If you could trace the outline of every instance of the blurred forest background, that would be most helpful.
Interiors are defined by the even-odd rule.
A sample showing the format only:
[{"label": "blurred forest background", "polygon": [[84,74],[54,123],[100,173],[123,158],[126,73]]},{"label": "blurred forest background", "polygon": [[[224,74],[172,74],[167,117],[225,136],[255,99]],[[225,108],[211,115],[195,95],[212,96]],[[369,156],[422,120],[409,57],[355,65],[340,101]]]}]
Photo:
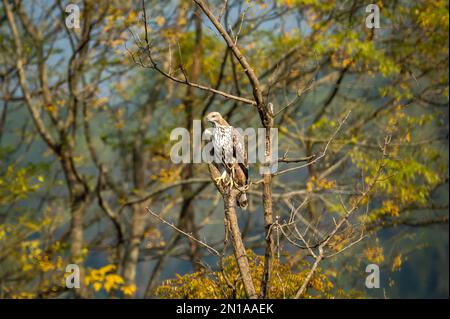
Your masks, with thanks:
[{"label": "blurred forest background", "polygon": [[[136,60],[145,35],[141,1],[115,0],[92,1],[34,0],[3,0],[0,9],[0,298],[136,297],[141,298],[231,298],[244,296],[230,246],[225,251],[224,267],[220,272],[217,257],[147,213],[146,207],[220,251],[224,248],[223,201],[210,179],[206,164],[173,164],[170,158],[170,131],[178,126],[191,129],[192,119],[202,119],[209,111],[220,111],[232,126],[261,128],[257,108],[171,80]],[[273,213],[282,223],[296,210],[309,230],[326,229],[346,211],[343,202],[351,202],[374,176],[385,136],[392,136],[382,178],[350,221],[365,237],[341,253],[322,262],[303,297],[334,298],[449,298],[448,174],[448,42],[449,14],[448,0],[376,1],[380,9],[380,29],[366,28],[366,1],[288,0],[208,0],[209,7],[243,53],[259,78],[265,99],[274,105],[274,125],[279,131],[279,171],[298,166],[321,154],[330,140],[325,156],[311,164],[272,178]],[[191,81],[238,96],[252,98],[252,86],[239,63],[220,35],[193,0],[145,0],[148,38],[157,66],[180,79],[185,71]],[[292,244],[290,237],[277,233],[275,237],[275,255],[270,298],[293,298],[314,262],[307,250]],[[237,212],[254,277],[261,277],[265,242],[261,184],[254,183],[249,190],[249,210]],[[65,288],[66,266],[72,262],[82,266],[82,289]],[[365,288],[366,266],[372,263],[380,265],[381,289]],[[80,7],[80,28],[69,29],[65,22],[69,2]],[[346,243],[345,234],[338,234],[329,249],[341,250]],[[260,179],[257,164],[250,167],[251,181]],[[289,162],[282,159],[302,157],[307,159]]]}]

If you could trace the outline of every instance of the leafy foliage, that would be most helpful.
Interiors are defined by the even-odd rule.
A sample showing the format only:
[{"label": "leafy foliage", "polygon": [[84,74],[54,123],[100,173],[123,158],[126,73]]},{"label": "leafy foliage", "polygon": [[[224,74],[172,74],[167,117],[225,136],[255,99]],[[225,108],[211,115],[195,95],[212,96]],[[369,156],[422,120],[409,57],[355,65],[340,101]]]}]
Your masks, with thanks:
[{"label": "leafy foliage", "polygon": [[[173,279],[167,280],[160,286],[156,289],[156,296],[163,298],[186,298],[190,299],[203,298],[207,298],[211,299],[216,298],[247,298],[241,281],[238,268],[234,256],[229,256],[224,259],[224,265],[223,272],[203,270],[182,276],[178,275]],[[281,263],[279,259],[275,259],[273,265],[273,275],[272,283],[268,297],[271,298],[293,298],[307,275],[310,265],[306,262],[302,262],[301,265],[295,265],[291,262]],[[315,273],[309,285],[310,288],[303,298],[326,298],[345,297],[340,290],[338,293],[329,277],[320,270]],[[254,282],[258,284],[263,272],[263,257],[255,254],[249,250],[247,253],[249,258],[251,272]],[[352,292],[352,296],[357,296],[358,292]],[[257,284],[255,288],[258,291],[261,287]]]}]

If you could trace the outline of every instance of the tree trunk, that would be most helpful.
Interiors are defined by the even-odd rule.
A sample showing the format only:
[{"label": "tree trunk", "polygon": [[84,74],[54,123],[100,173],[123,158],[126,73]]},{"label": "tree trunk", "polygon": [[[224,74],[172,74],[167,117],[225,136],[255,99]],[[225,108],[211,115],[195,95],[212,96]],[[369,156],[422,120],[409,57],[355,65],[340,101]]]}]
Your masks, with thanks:
[{"label": "tree trunk", "polygon": [[[264,214],[265,236],[266,243],[265,248],[265,252],[263,276],[261,280],[261,285],[260,298],[265,298],[268,296],[270,288],[270,283],[272,271],[272,263],[274,248],[273,236],[271,232],[271,227],[273,223],[272,193],[272,175],[270,171],[264,173],[263,180],[263,200]],[[273,116],[268,113],[272,111],[270,109],[266,116],[265,127],[265,163],[271,163],[272,159],[272,146],[271,129],[273,126]],[[269,167],[265,168],[269,170]]]},{"label": "tree trunk", "polygon": [[[132,216],[130,234],[128,246],[124,257],[123,268],[119,273],[123,273],[124,280],[126,285],[136,285],[136,273],[140,251],[140,247],[146,228],[146,220],[147,216],[145,207],[149,204],[144,202],[132,206]],[[139,192],[143,192],[145,189],[145,178],[146,174],[147,158],[145,150],[143,148],[143,137],[138,135],[133,146],[133,181],[135,189]]]},{"label": "tree trunk", "polygon": [[84,234],[84,227],[83,223],[85,212],[89,202],[89,190],[77,173],[73,162],[72,153],[70,147],[70,141],[62,137],[65,143],[63,145],[58,154],[62,166],[70,196],[70,211],[71,215],[70,238],[71,243],[70,250],[71,262],[79,266],[81,283],[80,288],[75,290],[76,297],[81,298],[87,298],[87,287],[84,286],[84,269],[82,264],[85,256],[83,256]]},{"label": "tree trunk", "polygon": [[242,236],[239,228],[236,211],[236,197],[238,194],[238,190],[232,189],[229,193],[224,196],[225,210],[225,217],[227,221],[227,225],[233,247],[235,257],[242,279],[243,284],[247,297],[251,299],[256,299],[257,296],[252,278],[247,256],[244,244],[242,240]]},{"label": "tree trunk", "polygon": [[[181,186],[181,191],[183,198],[180,214],[180,227],[191,233],[197,238],[197,231],[195,222],[195,218],[192,195],[193,191],[192,185],[186,184]],[[197,7],[195,13],[195,45],[193,55],[193,64],[189,73],[189,79],[192,81],[197,82],[201,74],[202,34],[201,9]],[[193,88],[189,86],[186,93],[183,103],[185,105],[187,126],[191,135],[193,134],[192,128],[194,116],[195,96]],[[193,241],[189,241],[189,254],[194,271],[198,271],[202,265],[199,262],[201,258],[199,247],[197,243]],[[188,179],[193,177],[194,173],[192,164],[186,164],[182,171],[181,175],[182,179]]]}]

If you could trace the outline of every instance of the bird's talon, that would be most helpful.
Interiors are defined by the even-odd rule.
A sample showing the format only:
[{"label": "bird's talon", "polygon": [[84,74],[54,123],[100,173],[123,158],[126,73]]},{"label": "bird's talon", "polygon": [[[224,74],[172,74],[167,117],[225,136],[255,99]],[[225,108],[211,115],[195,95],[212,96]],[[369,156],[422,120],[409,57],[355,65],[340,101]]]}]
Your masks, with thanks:
[{"label": "bird's talon", "polygon": [[214,178],[215,183],[218,184],[222,184],[226,185],[227,181],[226,182],[227,178],[226,178],[227,176],[225,171],[221,176]]}]

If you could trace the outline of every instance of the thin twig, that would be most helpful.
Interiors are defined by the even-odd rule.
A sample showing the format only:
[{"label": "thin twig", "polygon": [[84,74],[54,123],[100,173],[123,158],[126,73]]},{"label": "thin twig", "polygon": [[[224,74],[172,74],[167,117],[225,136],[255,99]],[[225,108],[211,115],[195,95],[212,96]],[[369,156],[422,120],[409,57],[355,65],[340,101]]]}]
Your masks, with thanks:
[{"label": "thin twig", "polygon": [[305,164],[296,167],[290,168],[274,173],[273,176],[277,176],[300,169],[306,167],[315,163],[324,157],[327,153],[327,151],[331,143],[334,139],[348,118],[351,112],[350,110],[340,123],[338,127],[329,139],[324,148],[321,154],[311,161]]},{"label": "thin twig", "polygon": [[153,216],[158,219],[162,223],[167,225],[176,231],[185,236],[191,240],[199,244],[204,247],[217,256],[220,257],[221,255],[218,251],[209,245],[202,241],[196,238],[190,234],[182,230],[177,227],[172,223],[167,221],[159,215],[154,212],[149,208],[147,206],[146,210]]}]

